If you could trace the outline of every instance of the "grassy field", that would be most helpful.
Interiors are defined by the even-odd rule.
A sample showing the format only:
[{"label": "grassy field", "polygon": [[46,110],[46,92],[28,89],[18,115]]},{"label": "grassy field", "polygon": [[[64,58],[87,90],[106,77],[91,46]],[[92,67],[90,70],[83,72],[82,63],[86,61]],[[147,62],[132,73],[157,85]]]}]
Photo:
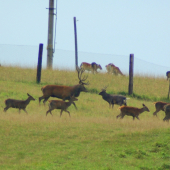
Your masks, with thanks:
[{"label": "grassy field", "polygon": [[[76,103],[78,110],[71,106],[68,109],[72,115],[70,119],[68,113],[64,112],[61,118],[59,116],[60,110],[55,110],[52,112],[54,116],[48,115],[47,118],[45,114],[48,109],[48,104],[39,106],[38,102],[38,98],[42,96],[41,87],[47,84],[72,85],[78,84],[78,80],[77,73],[69,70],[56,70],[52,71],[48,70],[42,70],[42,78],[40,84],[36,84],[36,69],[25,69],[14,67],[0,67],[0,123],[0,169],[5,170],[54,170],[58,169],[89,170],[97,169],[106,170],[170,170],[170,124],[162,121],[165,113],[160,111],[157,118],[152,115],[155,110],[153,102],[160,100],[167,101],[167,97],[169,85],[165,77],[159,78],[139,76],[134,76],[134,95],[130,96],[127,104],[130,106],[141,107],[143,102],[150,110],[150,112],[144,112],[139,116],[140,120],[133,121],[131,117],[125,116],[123,120],[115,119],[119,112],[119,106],[115,106],[111,109],[98,93],[104,86],[108,86],[107,92],[114,94],[122,94],[127,95],[128,91],[128,86],[129,76],[115,76],[104,74],[96,74],[98,75],[87,74],[90,85],[87,86],[89,92],[80,94]],[[27,97],[26,93],[31,94],[37,101],[31,101],[27,108],[28,115],[22,110],[20,115],[17,109],[10,108],[6,113],[2,111],[5,107],[4,100],[8,98],[23,99],[24,101]]]}]

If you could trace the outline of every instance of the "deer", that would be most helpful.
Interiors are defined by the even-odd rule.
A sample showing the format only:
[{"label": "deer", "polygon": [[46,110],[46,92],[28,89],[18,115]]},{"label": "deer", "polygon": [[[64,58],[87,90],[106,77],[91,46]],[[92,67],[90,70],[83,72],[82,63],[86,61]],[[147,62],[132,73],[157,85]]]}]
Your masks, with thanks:
[{"label": "deer", "polygon": [[31,95],[27,93],[28,97],[26,100],[22,100],[10,99],[6,99],[5,102],[6,107],[4,108],[4,112],[6,112],[10,107],[14,108],[18,108],[19,110],[19,115],[20,113],[21,108],[23,110],[28,114],[26,110],[27,105],[29,104],[32,99],[34,101],[35,100]]},{"label": "deer", "polygon": [[133,121],[136,117],[139,121],[140,120],[138,116],[139,116],[139,114],[143,113],[145,111],[150,112],[150,111],[146,105],[145,107],[144,103],[142,108],[131,107],[129,106],[122,106],[119,108],[121,112],[120,113],[116,118],[122,117],[121,118],[122,120],[125,115],[130,116],[134,117],[133,118]]},{"label": "deer", "polygon": [[170,115],[170,104],[166,104],[168,105],[164,105],[163,109],[165,112],[165,116],[163,120],[164,121],[168,121],[169,123]]},{"label": "deer", "polygon": [[160,101],[152,103],[155,104],[156,111],[153,113],[154,114],[152,115],[157,117],[157,113],[162,110],[163,112],[164,110],[164,106],[168,104],[170,104],[170,103],[162,102],[163,101]]},{"label": "deer", "polygon": [[[43,94],[43,96],[41,97],[39,97],[39,106],[42,99],[44,99],[43,102],[45,106],[45,102],[50,98],[48,97],[54,97],[64,100],[62,101],[69,100],[70,100],[71,96],[73,96],[78,97],[80,94],[80,92],[88,92],[84,85],[89,85],[89,82],[85,83],[86,80],[88,76],[82,78],[82,73],[83,75],[84,70],[78,67],[76,69],[78,73],[79,84],[72,86],[56,85],[47,85],[42,87],[41,90]],[[73,105],[75,106],[76,110],[77,108],[74,102],[73,103]]]},{"label": "deer", "polygon": [[101,95],[103,99],[109,103],[109,108],[112,106],[113,109],[114,104],[121,105],[119,106],[126,105],[127,105],[126,100],[129,99],[124,96],[120,95],[111,95],[107,93],[106,94],[106,90],[107,86],[105,86],[102,90],[101,88],[101,92],[98,94]]},{"label": "deer", "polygon": [[51,115],[53,116],[51,112],[51,111],[55,109],[61,109],[60,116],[61,117],[63,111],[67,112],[71,118],[70,113],[71,112],[67,111],[67,108],[72,104],[74,103],[72,102],[79,100],[73,96],[72,96],[69,101],[70,102],[66,102],[61,100],[50,100],[49,103],[49,109],[46,113],[46,117],[49,112],[50,112]]},{"label": "deer", "polygon": [[124,76],[124,75],[119,68],[120,67],[116,67],[113,63],[109,63],[109,64],[105,66],[107,71],[107,72],[112,74],[113,73],[115,75],[121,74],[120,75]]},{"label": "deer", "polygon": [[84,62],[82,62],[80,66],[81,68],[85,70],[90,71],[94,74],[94,73],[98,73],[97,70],[98,69],[102,70],[102,69],[101,65],[94,62],[91,63],[91,64]]},{"label": "deer", "polygon": [[167,80],[170,79],[170,71],[168,71],[166,72]]}]

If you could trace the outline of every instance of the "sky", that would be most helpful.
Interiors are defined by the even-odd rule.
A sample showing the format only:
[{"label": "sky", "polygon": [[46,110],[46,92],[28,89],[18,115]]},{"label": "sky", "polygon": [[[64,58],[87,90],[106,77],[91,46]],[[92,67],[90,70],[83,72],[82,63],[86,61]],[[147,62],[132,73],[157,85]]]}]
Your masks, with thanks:
[{"label": "sky", "polygon": [[[68,57],[74,55],[74,32],[73,17],[76,17],[77,23],[78,53],[80,57],[79,64],[83,61],[91,62],[96,61],[101,64],[104,68],[106,64],[110,62],[115,63],[123,69],[125,67],[120,64],[126,61],[126,66],[128,66],[129,54],[134,54],[135,59],[138,63],[136,68],[142,65],[143,70],[148,63],[148,68],[153,66],[153,73],[155,69],[158,71],[162,69],[163,72],[169,68],[170,60],[170,19],[170,0],[114,0],[80,0],[55,0],[55,6],[57,15],[56,30],[56,34],[54,62],[59,63],[61,59],[66,68],[69,63]],[[49,1],[41,0],[32,1],[12,0],[5,1],[0,0],[0,19],[1,23],[0,32],[0,51],[2,55],[0,57],[0,62],[7,64],[11,62],[27,61],[26,58],[31,58],[35,52],[37,57],[39,43],[44,43],[43,59],[43,63],[45,66],[46,60],[47,33],[48,31],[48,13]],[[27,47],[27,51],[23,49]],[[74,61],[70,63],[74,65]],[[25,56],[23,61],[23,55]]]}]

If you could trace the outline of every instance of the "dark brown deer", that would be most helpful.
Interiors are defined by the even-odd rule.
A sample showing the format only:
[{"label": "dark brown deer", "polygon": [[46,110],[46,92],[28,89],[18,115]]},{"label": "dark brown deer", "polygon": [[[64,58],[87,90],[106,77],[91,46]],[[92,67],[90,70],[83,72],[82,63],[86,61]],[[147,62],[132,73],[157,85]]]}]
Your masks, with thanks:
[{"label": "dark brown deer", "polygon": [[163,120],[164,121],[168,121],[169,123],[170,115],[170,104],[167,104],[166,106],[165,104],[163,108],[165,112],[165,116]]},{"label": "dark brown deer", "polygon": [[5,103],[6,107],[4,108],[4,112],[6,112],[10,107],[14,108],[18,108],[19,110],[19,114],[21,109],[23,110],[28,114],[26,110],[27,105],[29,104],[31,100],[35,100],[32,96],[27,93],[28,97],[26,100],[21,100],[9,99],[5,100]]},{"label": "dark brown deer", "polygon": [[[42,99],[44,99],[43,103],[45,104],[45,103],[49,98],[50,97],[56,97],[63,100],[63,101],[68,100],[70,100],[71,96],[73,96],[78,97],[80,94],[80,92],[87,92],[87,90],[84,85],[88,85],[90,83],[84,83],[84,82],[87,78],[87,76],[82,78],[81,79],[82,74],[84,71],[84,70],[77,67],[78,76],[79,80],[79,84],[72,86],[55,85],[47,85],[42,87],[41,89],[43,93],[43,96],[41,97],[39,97],[39,105]],[[74,105],[76,109],[77,109],[77,108],[74,102],[73,103]]]},{"label": "dark brown deer", "polygon": [[152,103],[155,104],[156,111],[153,113],[153,116],[157,116],[157,113],[162,110],[163,112],[164,110],[164,106],[168,104],[170,104],[170,103],[162,102],[163,101],[160,101]]},{"label": "dark brown deer", "polygon": [[79,100],[73,96],[72,96],[69,101],[70,102],[66,102],[61,100],[52,100],[48,102],[50,102],[49,105],[49,109],[46,113],[46,117],[47,115],[50,111],[51,116],[52,115],[51,111],[55,109],[61,109],[60,116],[61,117],[63,111],[67,112],[71,118],[70,113],[71,112],[67,111],[67,109],[73,102]]},{"label": "dark brown deer", "polygon": [[122,120],[125,115],[130,116],[134,117],[133,118],[133,121],[136,117],[139,121],[140,120],[138,116],[140,115],[138,114],[144,113],[142,112],[146,111],[150,112],[148,108],[143,104],[143,107],[141,108],[132,107],[128,106],[122,106],[119,108],[121,112],[118,116],[117,114],[117,118],[121,117]]},{"label": "dark brown deer", "polygon": [[98,94],[101,95],[103,99],[109,103],[109,108],[112,104],[112,109],[115,103],[116,104],[121,106],[124,105],[128,105],[126,104],[126,100],[129,99],[124,96],[120,95],[113,95],[106,93],[106,88],[108,87],[104,87],[100,93]]}]

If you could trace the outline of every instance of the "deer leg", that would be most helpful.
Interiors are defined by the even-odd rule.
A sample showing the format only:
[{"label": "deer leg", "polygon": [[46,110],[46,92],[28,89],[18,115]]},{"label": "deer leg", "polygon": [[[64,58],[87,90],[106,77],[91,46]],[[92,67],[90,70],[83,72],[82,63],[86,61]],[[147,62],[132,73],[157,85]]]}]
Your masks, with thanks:
[{"label": "deer leg", "polygon": [[44,100],[44,96],[40,97],[39,98],[39,106],[41,101],[43,98]]},{"label": "deer leg", "polygon": [[165,121],[167,120],[167,116],[164,116],[166,117],[162,120]]},{"label": "deer leg", "polygon": [[156,110],[153,114],[153,116],[157,116],[157,113],[162,109],[156,109]]},{"label": "deer leg", "polygon": [[123,119],[125,115],[126,114],[122,114],[121,117],[121,119]]},{"label": "deer leg", "polygon": [[117,119],[122,115],[120,114],[116,116]]},{"label": "deer leg", "polygon": [[49,109],[46,113],[46,117],[47,115],[50,111]]},{"label": "deer leg", "polygon": [[27,114],[28,114],[26,110],[27,109],[23,109],[26,113]]},{"label": "deer leg", "polygon": [[110,109],[112,104],[112,109],[114,104],[110,101],[109,104],[109,107]]},{"label": "deer leg", "polygon": [[20,109],[19,107],[19,115],[20,113],[21,107]]},{"label": "deer leg", "polygon": [[45,97],[44,101],[43,102],[45,107],[45,103],[49,98],[50,97]]},{"label": "deer leg", "polygon": [[164,121],[168,121],[169,123],[170,116],[167,116],[167,114],[163,120]]},{"label": "deer leg", "polygon": [[64,111],[66,112],[70,115],[68,116],[71,117],[70,114],[70,112],[66,110]]},{"label": "deer leg", "polygon": [[61,117],[63,110],[61,110],[60,114],[60,118]]},{"label": "deer leg", "polygon": [[4,109],[4,113],[5,112],[11,107],[6,106]]},{"label": "deer leg", "polygon": [[117,115],[116,119],[117,117],[117,119],[122,116],[122,112],[118,115]]},{"label": "deer leg", "polygon": [[50,113],[53,117],[51,110],[50,109]]},{"label": "deer leg", "polygon": [[[137,119],[140,120],[138,116],[136,116]],[[134,118],[135,118],[136,117],[134,117]]]},{"label": "deer leg", "polygon": [[72,102],[76,109],[77,111],[77,108],[75,102]]},{"label": "deer leg", "polygon": [[51,115],[53,116],[51,112],[52,110],[54,109],[49,109],[46,113],[46,117],[49,112],[50,112]]}]

